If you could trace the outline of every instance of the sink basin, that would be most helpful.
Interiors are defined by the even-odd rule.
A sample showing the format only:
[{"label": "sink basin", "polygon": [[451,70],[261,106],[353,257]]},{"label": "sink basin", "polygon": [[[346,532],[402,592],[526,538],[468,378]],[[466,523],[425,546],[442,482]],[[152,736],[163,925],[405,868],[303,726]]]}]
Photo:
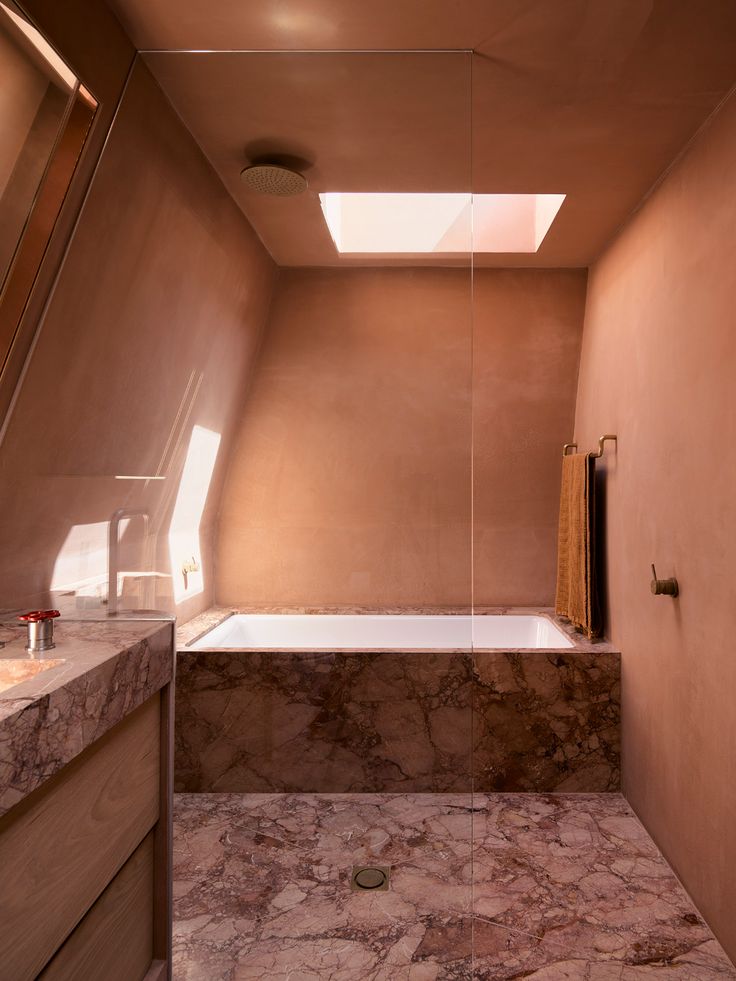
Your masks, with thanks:
[{"label": "sink basin", "polygon": [[51,659],[40,661],[35,661],[27,659],[0,659],[0,694],[19,684],[35,676],[40,673],[64,663],[64,659]]}]

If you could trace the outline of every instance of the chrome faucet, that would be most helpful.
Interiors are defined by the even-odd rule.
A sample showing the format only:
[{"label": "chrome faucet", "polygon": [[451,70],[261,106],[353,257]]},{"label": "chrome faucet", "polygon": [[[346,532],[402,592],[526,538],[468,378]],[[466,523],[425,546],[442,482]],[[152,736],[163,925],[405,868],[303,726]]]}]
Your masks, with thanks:
[{"label": "chrome faucet", "polygon": [[40,653],[55,648],[53,629],[54,625],[54,619],[60,616],[60,610],[37,610],[18,616],[18,621],[25,623],[28,629],[26,651],[31,654]]},{"label": "chrome faucet", "polygon": [[123,519],[139,517],[144,520],[144,542],[148,535],[150,516],[146,511],[140,509],[118,508],[111,517],[109,524],[108,553],[108,608],[107,612],[109,616],[116,615],[118,611],[118,572],[119,524]]}]

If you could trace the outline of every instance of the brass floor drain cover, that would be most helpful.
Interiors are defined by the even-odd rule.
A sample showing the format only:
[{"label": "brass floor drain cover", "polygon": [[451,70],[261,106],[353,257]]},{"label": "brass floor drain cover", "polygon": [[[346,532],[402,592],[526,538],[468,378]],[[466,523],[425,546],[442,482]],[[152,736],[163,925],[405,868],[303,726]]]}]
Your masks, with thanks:
[{"label": "brass floor drain cover", "polygon": [[358,892],[371,891],[387,891],[389,888],[389,867],[375,866],[361,866],[353,868],[351,879],[351,889]]}]

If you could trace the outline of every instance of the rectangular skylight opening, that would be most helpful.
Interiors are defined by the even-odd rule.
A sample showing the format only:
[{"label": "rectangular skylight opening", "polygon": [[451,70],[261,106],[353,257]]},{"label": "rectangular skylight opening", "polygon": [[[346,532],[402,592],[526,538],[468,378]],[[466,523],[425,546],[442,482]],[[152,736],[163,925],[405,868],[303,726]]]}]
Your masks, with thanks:
[{"label": "rectangular skylight opening", "polygon": [[336,248],[342,254],[387,254],[514,253],[533,253],[538,250],[565,198],[562,194],[388,193],[327,192],[319,195],[325,220]]}]

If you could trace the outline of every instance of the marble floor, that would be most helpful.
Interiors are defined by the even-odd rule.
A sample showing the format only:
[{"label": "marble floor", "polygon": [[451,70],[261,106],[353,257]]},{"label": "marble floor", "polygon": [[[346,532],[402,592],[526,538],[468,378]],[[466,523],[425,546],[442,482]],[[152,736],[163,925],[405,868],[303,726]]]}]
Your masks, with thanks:
[{"label": "marble floor", "polygon": [[[736,981],[735,970],[623,798],[616,794],[572,795],[498,794],[483,795],[419,794],[311,795],[305,794],[180,794],[175,803],[174,981],[244,981],[258,978],[291,981],[497,981],[635,981],[658,978],[675,981]],[[391,867],[390,891],[357,893],[348,888],[351,867],[373,863]]]}]

